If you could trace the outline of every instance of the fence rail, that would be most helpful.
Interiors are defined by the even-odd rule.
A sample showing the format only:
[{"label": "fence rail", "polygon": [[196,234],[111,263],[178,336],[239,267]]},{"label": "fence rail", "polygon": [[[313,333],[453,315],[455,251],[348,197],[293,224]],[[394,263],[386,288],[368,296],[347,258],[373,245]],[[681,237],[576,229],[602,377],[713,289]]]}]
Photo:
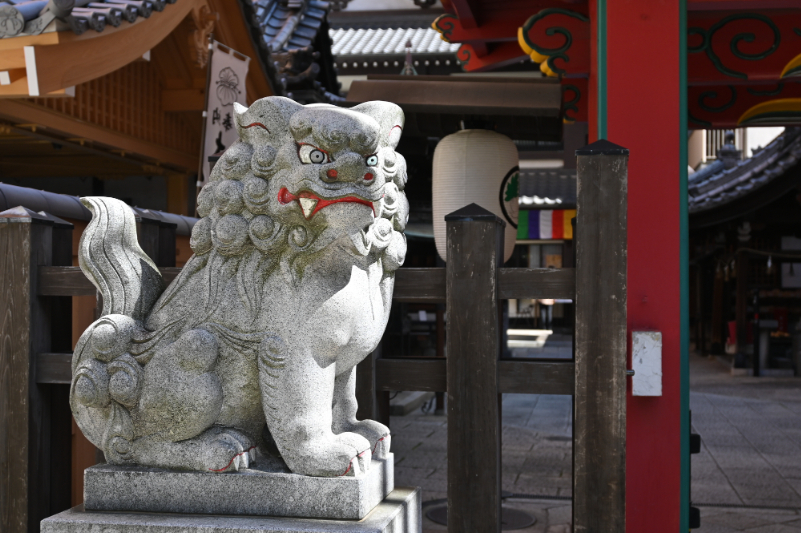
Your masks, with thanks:
[{"label": "fence rail", "polygon": [[[625,532],[626,206],[626,150],[605,143],[578,156],[578,221],[576,229],[576,269],[512,269],[499,267],[503,256],[503,222],[475,205],[447,216],[448,268],[398,269],[393,299],[397,302],[446,302],[447,358],[381,358],[379,348],[357,367],[357,393],[360,418],[388,419],[388,391],[432,391],[448,393],[448,516],[450,533],[501,532],[501,393],[565,394],[574,395],[574,427],[573,526],[576,531]],[[40,520],[69,506],[71,418],[67,401],[71,376],[70,332],[62,327],[71,321],[69,297],[97,295],[94,287],[77,267],[68,266],[72,260],[62,243],[72,241],[72,231],[32,212],[29,217],[7,214],[0,216],[0,304],[7,319],[0,322],[0,379],[0,412],[8,413],[0,428],[0,449],[10,450],[7,471],[0,481],[0,533],[37,532]],[[502,322],[498,301],[515,298],[573,299],[576,303],[575,360],[505,359],[501,357]],[[166,258],[170,241],[174,250],[174,233],[153,225],[150,238],[144,225],[139,234],[143,249],[152,257]],[[179,276],[173,263],[156,260],[167,283]]]},{"label": "fence rail", "polygon": [[[555,269],[544,268],[538,269],[500,268],[498,299],[521,299],[548,298],[571,299],[575,298],[575,268]],[[396,272],[393,300],[399,302],[440,303],[445,301],[445,289],[446,275],[445,268],[402,268]],[[96,289],[77,266],[45,266],[39,268],[37,295],[42,296],[78,296],[95,295]],[[166,267],[160,270],[167,284],[177,277],[182,268]]]}]

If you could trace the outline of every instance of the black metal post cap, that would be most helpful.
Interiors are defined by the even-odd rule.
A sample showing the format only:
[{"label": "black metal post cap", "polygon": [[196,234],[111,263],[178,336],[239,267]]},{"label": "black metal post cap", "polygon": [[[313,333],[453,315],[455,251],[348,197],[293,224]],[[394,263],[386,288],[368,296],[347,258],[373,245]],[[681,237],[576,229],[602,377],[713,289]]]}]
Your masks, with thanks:
[{"label": "black metal post cap", "polygon": [[597,155],[629,155],[629,149],[623,147],[604,139],[599,140],[576,150],[576,156]]},{"label": "black metal post cap", "polygon": [[444,216],[445,221],[494,221],[501,224],[506,225],[505,221],[493,213],[474,203],[470,204],[451,213]]}]

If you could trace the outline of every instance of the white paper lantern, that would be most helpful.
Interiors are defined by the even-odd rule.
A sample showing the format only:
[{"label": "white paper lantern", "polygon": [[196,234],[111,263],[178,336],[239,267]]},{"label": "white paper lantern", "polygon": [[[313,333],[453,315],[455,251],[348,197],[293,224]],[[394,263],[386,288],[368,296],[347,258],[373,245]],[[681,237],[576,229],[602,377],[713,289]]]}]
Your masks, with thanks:
[{"label": "white paper lantern", "polygon": [[517,149],[512,140],[501,134],[488,130],[463,130],[443,138],[437,146],[434,154],[432,191],[434,236],[437,250],[441,258],[446,258],[446,228],[444,218],[447,214],[474,203],[497,215],[506,222],[504,250],[504,262],[510,258],[514,248],[518,215],[518,199],[519,161]]}]

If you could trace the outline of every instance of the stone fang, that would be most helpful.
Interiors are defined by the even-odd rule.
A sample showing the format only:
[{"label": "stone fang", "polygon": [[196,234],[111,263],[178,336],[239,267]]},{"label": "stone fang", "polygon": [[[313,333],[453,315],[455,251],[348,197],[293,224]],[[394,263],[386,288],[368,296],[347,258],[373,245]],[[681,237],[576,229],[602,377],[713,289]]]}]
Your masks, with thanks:
[{"label": "stone fang", "polygon": [[316,199],[300,197],[298,200],[305,218],[310,219],[318,202]]}]

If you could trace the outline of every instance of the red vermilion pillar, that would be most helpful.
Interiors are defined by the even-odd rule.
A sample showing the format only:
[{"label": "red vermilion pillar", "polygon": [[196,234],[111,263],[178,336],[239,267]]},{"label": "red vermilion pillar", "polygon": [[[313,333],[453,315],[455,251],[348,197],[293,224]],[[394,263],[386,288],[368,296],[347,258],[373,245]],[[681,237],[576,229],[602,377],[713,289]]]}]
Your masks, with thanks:
[{"label": "red vermilion pillar", "polygon": [[[632,397],[630,385],[627,407],[627,532],[672,533],[680,532],[682,493],[681,466],[681,406],[680,217],[680,167],[681,155],[680,88],[680,1],[656,2],[652,0],[591,0],[590,11],[593,22],[593,70],[590,81],[590,139],[603,137],[630,150],[628,192],[628,330],[661,330],[663,337],[663,397]],[[605,43],[597,41],[604,33],[596,24],[605,20]]]}]

